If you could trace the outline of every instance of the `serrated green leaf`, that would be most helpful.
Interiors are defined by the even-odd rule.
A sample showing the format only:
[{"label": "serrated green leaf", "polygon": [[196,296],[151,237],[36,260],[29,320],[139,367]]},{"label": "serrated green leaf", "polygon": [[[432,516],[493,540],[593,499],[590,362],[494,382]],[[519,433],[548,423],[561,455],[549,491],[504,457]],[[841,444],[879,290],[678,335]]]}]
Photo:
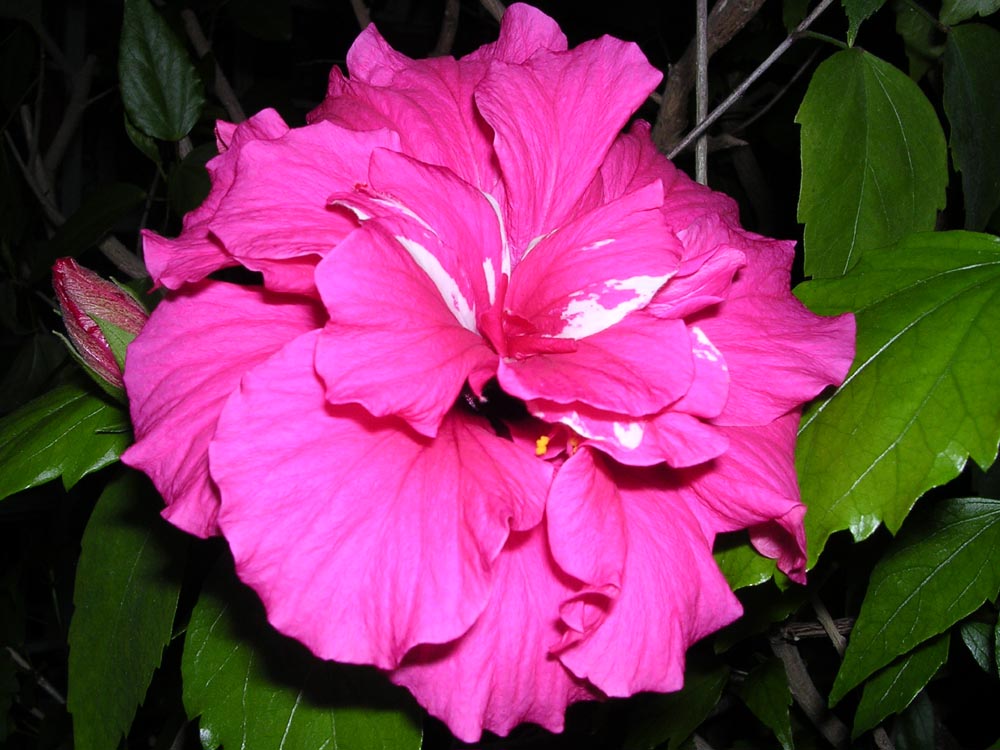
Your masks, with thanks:
[{"label": "serrated green leaf", "polygon": [[773,732],[784,750],[794,750],[794,744],[789,709],[792,700],[785,670],[781,660],[771,659],[752,670],[738,691],[741,698],[754,715]]},{"label": "serrated green leaf", "polygon": [[970,455],[983,468],[994,462],[1000,430],[1000,238],[963,232],[917,234],[865,258],[845,277],[801,284],[795,291],[814,311],[826,314],[854,309],[858,327],[856,360],[844,384],[832,397],[814,404],[802,421],[797,449],[797,467],[803,496],[810,510],[805,517],[811,564],[817,559],[831,533],[849,528],[857,541],[866,538],[883,522],[895,533],[920,494],[959,475]]},{"label": "serrated green leaf", "polygon": [[858,30],[862,22],[875,13],[884,4],[885,0],[842,0],[842,4],[849,20],[849,27],[847,37],[848,45],[853,46]]},{"label": "serrated green leaf", "polygon": [[874,675],[865,685],[860,702],[855,715],[852,738],[856,738],[864,732],[875,727],[890,715],[899,713],[907,707],[934,676],[948,657],[949,639],[947,633],[927,641]]},{"label": "serrated green leaf", "polygon": [[716,562],[728,582],[731,589],[735,590],[760,584],[772,578],[776,570],[776,561],[760,554],[751,544],[746,534],[730,534],[717,539],[713,553]]},{"label": "serrated green leaf", "polygon": [[950,126],[950,143],[954,167],[961,173],[966,215],[965,228],[976,231],[982,230],[1000,204],[1000,32],[982,24],[969,24],[953,28],[948,36],[943,59],[944,84],[943,102]]},{"label": "serrated green leaf", "polygon": [[162,162],[158,148],[155,139],[138,129],[131,121],[125,112],[123,119],[126,133],[129,139],[135,147],[162,170]]},{"label": "serrated green leaf", "polygon": [[1000,0],[943,0],[940,17],[943,24],[955,24],[978,15],[985,17],[1000,10]]},{"label": "serrated green leaf", "polygon": [[944,207],[947,182],[947,155],[943,131],[933,108],[917,85],[897,68],[861,50],[852,48],[833,55],[816,70],[795,120],[801,127],[802,178],[797,217],[804,224],[805,272],[813,277],[833,277],[845,272],[867,251],[894,243],[909,233],[934,229],[937,211]]},{"label": "serrated green leaf", "polygon": [[995,553],[1000,546],[1000,500],[965,498],[937,501],[908,524],[873,571],[867,592],[830,694],[831,705],[874,672],[933,636],[942,632],[1000,592],[1000,558]]},{"label": "serrated green leaf", "polygon": [[266,624],[260,603],[250,590],[238,583],[227,558],[211,575],[196,605],[187,630],[182,663],[184,705],[190,717],[200,716],[200,737],[206,750],[218,747],[269,750],[280,747],[353,750],[369,748],[418,749],[422,746],[422,731],[410,697],[373,669],[346,666],[318,660],[296,641],[283,637]]},{"label": "serrated green leaf", "polygon": [[991,673],[996,669],[995,654],[995,626],[982,622],[966,622],[960,627],[960,634],[963,642],[976,662],[984,672]]},{"label": "serrated green leaf", "polygon": [[696,664],[689,664],[685,672],[685,686],[681,691],[667,694],[650,694],[633,698],[622,750],[649,750],[661,746],[667,750],[677,750],[705,719],[717,704],[728,679],[729,669],[723,665],[700,666]]},{"label": "serrated green leaf", "polygon": [[65,487],[69,490],[80,478],[115,462],[131,441],[131,435],[99,432],[128,421],[127,412],[77,383],[60,386],[29,403],[0,421],[0,499],[61,476]]},{"label": "serrated green leaf", "polygon": [[187,135],[200,116],[204,101],[202,82],[183,45],[148,0],[125,0],[118,69],[124,106],[130,121],[145,134],[162,140],[176,141]]},{"label": "serrated green leaf", "polygon": [[69,672],[67,706],[72,715],[76,750],[103,750],[116,747],[128,730],[169,641],[180,588],[180,571],[185,545],[183,536],[158,516],[162,503],[143,476],[130,471],[114,479],[104,490],[89,521],[83,537],[74,592],[74,611],[69,633]]},{"label": "serrated green leaf", "polygon": [[141,189],[129,183],[110,183],[101,186],[90,192],[77,209],[45,245],[40,257],[33,259],[33,264],[39,272],[48,273],[55,259],[67,256],[74,257],[96,244],[126,214],[145,200],[147,194]]}]

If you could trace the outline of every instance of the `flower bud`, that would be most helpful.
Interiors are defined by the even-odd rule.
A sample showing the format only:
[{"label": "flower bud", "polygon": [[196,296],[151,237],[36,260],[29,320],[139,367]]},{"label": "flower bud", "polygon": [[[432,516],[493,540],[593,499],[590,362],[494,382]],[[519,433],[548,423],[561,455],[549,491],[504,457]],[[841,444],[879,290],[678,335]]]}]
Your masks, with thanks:
[{"label": "flower bud", "polygon": [[60,258],[53,265],[53,283],[69,338],[81,363],[100,381],[119,392],[123,389],[122,371],[125,346],[142,328],[149,315],[139,301],[122,288],[80,265],[71,258]]}]

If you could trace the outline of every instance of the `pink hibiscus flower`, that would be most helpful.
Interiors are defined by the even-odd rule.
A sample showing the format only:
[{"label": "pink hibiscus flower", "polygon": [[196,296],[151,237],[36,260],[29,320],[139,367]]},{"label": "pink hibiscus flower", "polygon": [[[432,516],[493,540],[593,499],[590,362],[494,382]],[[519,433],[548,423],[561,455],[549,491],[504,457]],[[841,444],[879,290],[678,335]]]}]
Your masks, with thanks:
[{"label": "pink hibiscus flower", "polygon": [[[334,68],[327,97],[305,127],[290,129],[273,110],[218,130],[220,155],[209,164],[213,190],[173,240],[146,233],[146,257],[155,280],[171,291],[129,350],[125,378],[137,439],[124,460],[151,475],[166,502],[165,517],[193,534],[226,536],[240,577],[263,599],[271,623],[324,658],[383,668],[464,741],[531,721],[558,732],[569,702],[681,688],[687,645],[735,619],[741,610],[710,554],[716,534],[741,529],[794,580],[804,576],[803,515],[792,464],[800,405],[845,376],[853,355],[854,319],[813,316],[788,291],[793,246],[742,231],[733,201],[691,182],[654,149],[645,122],[621,130],[660,79],[635,45],[606,37],[570,49],[555,22],[526,5],[507,10],[498,41],[464,57],[415,61],[393,51],[372,26],[361,34],[348,55],[349,78]],[[262,286],[243,286],[206,278],[227,265],[260,272]]]}]

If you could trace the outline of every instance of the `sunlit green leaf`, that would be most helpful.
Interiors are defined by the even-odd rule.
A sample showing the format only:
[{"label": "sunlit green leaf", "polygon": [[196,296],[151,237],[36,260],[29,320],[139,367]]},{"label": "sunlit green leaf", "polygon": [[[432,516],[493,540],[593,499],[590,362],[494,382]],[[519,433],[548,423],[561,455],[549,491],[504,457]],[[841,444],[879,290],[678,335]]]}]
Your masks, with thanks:
[{"label": "sunlit green leaf", "polygon": [[113,463],[132,441],[128,433],[104,431],[120,429],[122,424],[128,424],[128,414],[122,409],[77,383],[59,386],[0,420],[0,499],[61,476],[65,487],[70,488],[83,476]]},{"label": "sunlit green leaf", "polygon": [[941,21],[946,24],[955,24],[978,15],[985,17],[1000,10],[1000,0],[943,0],[940,17]]},{"label": "sunlit green leaf", "polygon": [[960,634],[963,642],[976,662],[985,672],[989,673],[996,670],[995,651],[995,625],[982,622],[967,622],[960,627]]},{"label": "sunlit green leaf", "polygon": [[943,102],[950,126],[950,143],[954,166],[961,174],[965,203],[966,229],[981,231],[1000,204],[1000,32],[983,24],[969,24],[953,28],[948,36],[943,60],[944,81]]},{"label": "sunlit green leaf", "polygon": [[685,674],[685,686],[680,692],[665,694],[649,694],[633,699],[623,746],[624,750],[649,750],[660,747],[670,750],[676,750],[698,727],[717,704],[728,679],[728,667],[717,665],[702,667],[689,664]]},{"label": "sunlit green leaf", "polygon": [[805,521],[811,562],[817,559],[831,533],[849,528],[857,541],[866,538],[883,522],[895,533],[917,498],[929,489],[953,479],[963,468],[969,455],[983,468],[995,460],[1000,427],[1000,238],[963,232],[914,234],[892,247],[865,257],[845,278],[808,282],[795,292],[815,311],[826,314],[854,309],[858,321],[857,356],[845,383],[833,397],[813,405],[802,420],[796,460],[803,496],[810,508]]},{"label": "sunlit green leaf", "polygon": [[842,0],[842,3],[849,20],[849,27],[847,37],[848,44],[853,45],[859,28],[862,22],[872,15],[884,4],[885,0]]},{"label": "sunlit green leaf", "polygon": [[383,748],[398,750],[418,750],[422,744],[422,731],[411,701],[404,690],[393,687],[384,676],[372,669],[339,665],[314,658],[299,642],[283,637],[266,624],[261,606],[255,595],[236,580],[228,558],[210,577],[193,612],[186,636],[182,663],[184,704],[190,717],[199,717],[201,742],[207,750],[218,747],[269,750],[280,748],[352,749]]},{"label": "sunlit green leaf", "polygon": [[125,0],[119,58],[119,74],[122,98],[128,117],[138,129],[150,136],[174,142],[187,135],[199,118],[204,102],[202,82],[183,45],[148,0]]},{"label": "sunlit green leaf", "polygon": [[833,55],[816,70],[796,118],[801,128],[802,178],[798,210],[798,220],[804,224],[805,272],[815,277],[840,276],[869,249],[884,247],[912,232],[934,229],[937,211],[944,207],[947,178],[947,155],[943,132],[936,113],[917,85],[899,69],[861,50],[852,48]]},{"label": "sunlit green leaf", "polygon": [[832,704],[869,675],[933,636],[941,633],[1000,592],[1000,558],[995,554],[1000,545],[1000,500],[965,498],[937,501],[924,512],[914,516],[873,571],[867,592],[830,694]]},{"label": "sunlit green leaf", "polygon": [[886,717],[904,710],[934,676],[948,657],[949,643],[948,634],[930,639],[877,673],[865,684],[855,716],[852,737],[856,737],[881,723]]},{"label": "sunlit green leaf", "polygon": [[117,747],[122,736],[127,733],[170,638],[180,587],[180,569],[185,539],[158,516],[162,503],[142,475],[128,471],[111,482],[101,496],[84,533],[74,592],[74,611],[69,634],[68,708],[72,714],[76,750],[104,750]]},{"label": "sunlit green leaf", "polygon": [[792,699],[784,666],[779,659],[770,659],[750,672],[739,690],[740,697],[755,716],[774,733],[783,750],[793,750],[794,744],[789,709]]}]

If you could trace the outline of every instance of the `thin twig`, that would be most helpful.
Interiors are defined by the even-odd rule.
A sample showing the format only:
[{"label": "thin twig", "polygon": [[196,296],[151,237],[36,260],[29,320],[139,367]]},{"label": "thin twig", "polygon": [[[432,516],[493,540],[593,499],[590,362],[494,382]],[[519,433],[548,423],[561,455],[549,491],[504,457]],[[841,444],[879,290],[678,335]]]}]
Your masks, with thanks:
[{"label": "thin twig", "polygon": [[841,750],[848,747],[850,734],[847,727],[828,709],[824,700],[812,681],[804,662],[797,648],[779,638],[771,638],[771,649],[783,663],[792,696],[815,727],[834,748]]},{"label": "thin twig", "polygon": [[884,729],[880,726],[873,731],[873,736],[876,746],[881,750],[895,750],[894,744]]},{"label": "thin twig", "polygon": [[[696,93],[696,124],[700,124],[707,116],[708,112],[708,17],[707,0],[696,0],[696,68],[697,72]],[[707,134],[703,134],[698,140],[696,146],[696,181],[701,184],[707,184],[707,169],[708,141]]]},{"label": "thin twig", "polygon": [[66,698],[47,680],[31,666],[32,665],[12,647],[6,646],[5,648],[17,666],[29,674],[35,680],[36,684],[61,705],[66,705]]},{"label": "thin twig", "polygon": [[[242,122],[247,118],[231,86],[220,65],[216,60],[214,72],[214,92],[224,107],[231,122],[236,123]],[[211,52],[211,47],[194,12],[189,9],[185,9],[180,12],[186,33],[199,57],[203,58]]]},{"label": "thin twig", "polygon": [[359,25],[364,30],[371,22],[370,13],[363,0],[351,0],[351,5]]},{"label": "thin twig", "polygon": [[73,78],[71,93],[59,126],[43,158],[43,167],[48,175],[54,176],[79,125],[87,106],[93,76],[97,60],[94,55],[89,55],[78,72]]},{"label": "thin twig", "polygon": [[[782,627],[780,631],[781,635],[786,641],[794,643],[802,639],[828,637],[827,631],[818,621],[810,622],[794,622]],[[843,634],[850,633],[855,622],[854,618],[838,618],[832,622],[838,633]]]},{"label": "thin twig", "polygon": [[453,47],[457,31],[459,19],[459,0],[446,0],[440,31],[436,44],[431,53],[432,57],[444,56],[450,54]]},{"label": "thin twig", "polygon": [[[697,59],[697,39],[695,39],[677,62],[669,67],[664,85],[663,101],[656,118],[653,129],[653,139],[659,149],[665,151],[674,145],[680,138],[681,133],[688,124],[688,97],[695,84]],[[733,38],[758,11],[765,0],[719,0],[708,15],[707,32],[707,54],[709,58]]]},{"label": "thin twig", "polygon": [[491,14],[498,23],[501,22],[503,16],[506,10],[506,7],[501,0],[480,0],[481,5]]},{"label": "thin twig", "polygon": [[820,52],[820,47],[812,51],[804,63],[800,66],[789,80],[762,106],[758,108],[753,115],[746,120],[735,127],[731,132],[737,133],[747,128],[768,112],[791,88],[810,67]]},{"label": "thin twig", "polygon": [[811,597],[811,603],[819,622],[830,639],[839,656],[843,659],[847,643],[846,639],[839,631],[834,621],[826,607],[815,592]]},{"label": "thin twig", "polygon": [[711,112],[705,120],[691,131],[682,141],[669,152],[668,157],[672,159],[686,148],[706,130],[737,101],[741,98],[754,82],[778,59],[782,56],[797,38],[800,33],[805,30],[832,4],[834,0],[822,0],[809,16],[799,24],[795,31],[786,38],[736,90]]}]

